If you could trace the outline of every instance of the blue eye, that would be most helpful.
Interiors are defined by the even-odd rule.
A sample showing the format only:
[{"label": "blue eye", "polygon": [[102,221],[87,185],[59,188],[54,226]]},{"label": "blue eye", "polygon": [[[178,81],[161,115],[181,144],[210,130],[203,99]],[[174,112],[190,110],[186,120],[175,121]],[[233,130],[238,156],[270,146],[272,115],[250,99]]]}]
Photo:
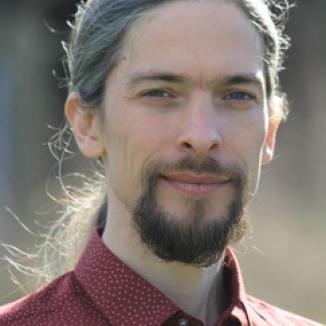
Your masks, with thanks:
[{"label": "blue eye", "polygon": [[226,95],[225,98],[226,100],[243,101],[248,101],[254,99],[254,96],[246,92],[238,91],[234,92],[233,92]]},{"label": "blue eye", "polygon": [[142,95],[146,97],[161,98],[167,98],[171,97],[171,94],[169,92],[159,89],[153,89],[155,90],[148,91]]}]

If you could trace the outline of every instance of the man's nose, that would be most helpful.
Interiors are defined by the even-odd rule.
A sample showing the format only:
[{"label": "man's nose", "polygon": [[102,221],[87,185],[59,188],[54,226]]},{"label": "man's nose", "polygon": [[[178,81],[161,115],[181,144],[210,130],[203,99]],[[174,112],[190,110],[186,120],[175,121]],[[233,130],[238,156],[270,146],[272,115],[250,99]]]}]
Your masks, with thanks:
[{"label": "man's nose", "polygon": [[209,154],[211,155],[220,149],[222,142],[221,136],[219,132],[218,112],[212,100],[205,98],[197,101],[187,108],[184,117],[177,142],[177,145],[180,150],[184,151],[193,156],[204,157]]}]

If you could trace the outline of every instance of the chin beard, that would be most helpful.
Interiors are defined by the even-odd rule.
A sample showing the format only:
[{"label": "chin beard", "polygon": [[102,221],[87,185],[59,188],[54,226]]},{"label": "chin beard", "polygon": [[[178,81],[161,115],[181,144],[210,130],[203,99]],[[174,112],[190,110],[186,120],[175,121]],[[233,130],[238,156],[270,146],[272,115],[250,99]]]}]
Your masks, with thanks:
[{"label": "chin beard", "polygon": [[[162,163],[152,163],[144,172],[143,176],[147,176],[147,181],[144,177],[145,191],[137,201],[133,211],[133,221],[136,229],[143,243],[158,257],[166,262],[175,261],[201,267],[206,267],[218,262],[227,245],[242,238],[247,228],[247,222],[244,216],[244,190],[247,183],[243,170],[238,166],[226,167],[211,158],[199,163],[191,159],[187,158],[179,162],[163,166]],[[189,216],[183,224],[174,216],[170,214],[157,204],[156,197],[157,184],[163,171],[174,171],[177,170],[190,170],[200,173],[206,172],[230,176],[235,193],[222,216],[216,216],[205,222],[205,200],[197,200],[193,202]]]}]

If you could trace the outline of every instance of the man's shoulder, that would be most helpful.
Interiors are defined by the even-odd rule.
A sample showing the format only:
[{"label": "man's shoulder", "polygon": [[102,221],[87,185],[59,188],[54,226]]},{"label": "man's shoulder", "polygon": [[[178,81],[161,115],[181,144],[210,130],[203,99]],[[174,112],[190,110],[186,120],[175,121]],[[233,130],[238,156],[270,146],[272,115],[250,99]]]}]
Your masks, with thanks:
[{"label": "man's shoulder", "polygon": [[257,316],[257,318],[265,321],[264,325],[294,326],[326,326],[319,323],[303,317],[294,313],[287,311],[252,296],[248,296],[248,301],[249,305],[252,310],[253,315]]},{"label": "man's shoulder", "polygon": [[70,304],[75,296],[76,288],[73,284],[71,273],[67,273],[32,293],[16,301],[0,307],[0,326],[15,325],[19,326],[22,325],[26,326],[35,325],[37,319],[41,325],[46,324],[43,321],[47,320],[65,306],[69,302]]}]

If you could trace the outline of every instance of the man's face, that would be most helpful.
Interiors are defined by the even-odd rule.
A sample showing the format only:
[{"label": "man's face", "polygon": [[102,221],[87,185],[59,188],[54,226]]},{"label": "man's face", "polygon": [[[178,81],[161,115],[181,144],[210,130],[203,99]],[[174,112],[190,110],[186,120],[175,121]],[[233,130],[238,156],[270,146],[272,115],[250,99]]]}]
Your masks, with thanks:
[{"label": "man's face", "polygon": [[268,118],[264,85],[262,43],[257,32],[242,12],[235,5],[209,1],[178,1],[161,7],[151,12],[148,17],[133,26],[126,37],[121,60],[108,78],[105,95],[103,127],[103,142],[107,158],[107,180],[111,196],[109,206],[123,206],[133,215],[142,215],[139,209],[151,209],[149,218],[155,219],[155,212],[167,224],[177,225],[180,230],[192,230],[192,237],[199,231],[210,230],[211,226],[227,222],[232,205],[238,205],[232,224],[238,224],[242,213],[242,205],[247,202],[256,190],[267,132]]}]

